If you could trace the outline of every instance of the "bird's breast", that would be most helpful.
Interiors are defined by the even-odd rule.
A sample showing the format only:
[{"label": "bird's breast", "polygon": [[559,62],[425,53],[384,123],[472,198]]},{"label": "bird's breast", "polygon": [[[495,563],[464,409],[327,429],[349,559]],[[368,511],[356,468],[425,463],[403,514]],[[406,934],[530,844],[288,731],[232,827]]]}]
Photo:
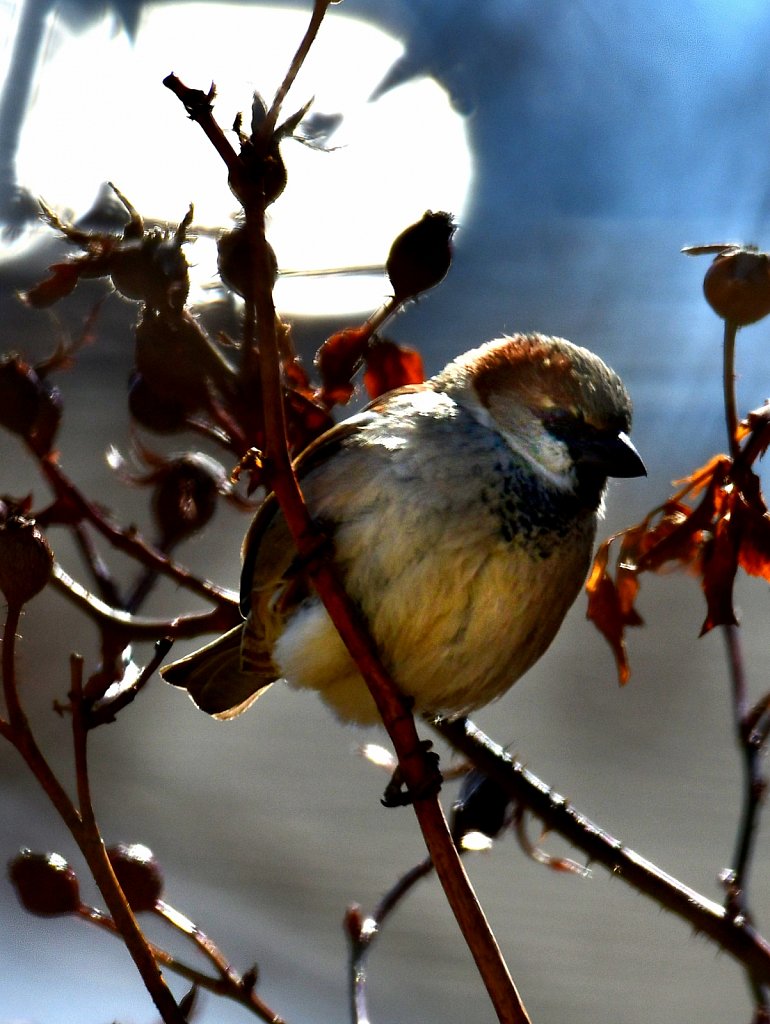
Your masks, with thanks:
[{"label": "bird's breast", "polygon": [[[580,589],[588,568],[595,531],[595,515],[582,514],[542,491],[506,453],[497,439],[474,425],[458,434],[455,422],[391,424],[378,435],[355,445],[306,481],[305,491],[312,513],[332,526],[336,559],[349,594],[360,606],[386,666],[401,689],[413,697],[419,710],[465,712],[484,705],[506,691],[545,651]],[[306,678],[293,681],[323,691],[328,699],[345,675],[345,697],[334,704],[345,718],[352,669],[332,632],[326,635],[322,610],[305,608],[286,634],[281,664],[288,664],[288,647],[301,645],[290,657]]]}]

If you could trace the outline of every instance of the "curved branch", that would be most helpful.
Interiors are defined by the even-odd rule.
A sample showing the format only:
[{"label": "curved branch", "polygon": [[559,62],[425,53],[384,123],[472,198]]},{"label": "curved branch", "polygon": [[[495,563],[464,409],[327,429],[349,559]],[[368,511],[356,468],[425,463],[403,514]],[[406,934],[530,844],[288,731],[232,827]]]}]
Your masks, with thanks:
[{"label": "curved branch", "polygon": [[516,801],[521,803],[542,820],[548,829],[558,833],[587,855],[590,860],[601,864],[622,880],[687,922],[697,931],[708,937],[742,964],[756,982],[770,983],[770,944],[756,932],[744,915],[733,913],[684,884],[626,846],[573,807],[563,798],[508,754],[468,720],[451,720],[439,717],[428,721],[450,744],[472,761],[475,766],[492,778]]},{"label": "curved branch", "polygon": [[110,521],[99,507],[88,500],[61,469],[53,457],[47,456],[39,460],[40,467],[57,496],[73,509],[79,518],[89,521],[116,549],[124,552],[150,568],[172,579],[180,585],[209,600],[220,603],[228,603],[234,598],[232,592],[196,577],[187,570],[172,561],[148,543],[135,530],[123,530]]},{"label": "curved branch", "polygon": [[215,633],[225,631],[241,621],[236,595],[223,589],[219,607],[207,612],[186,614],[169,619],[156,619],[140,616],[112,607],[90,592],[64,570],[59,564],[55,562],[52,572],[51,585],[100,626],[109,628],[129,639],[138,640],[156,640],[162,637],[175,639],[196,637],[206,633]]}]

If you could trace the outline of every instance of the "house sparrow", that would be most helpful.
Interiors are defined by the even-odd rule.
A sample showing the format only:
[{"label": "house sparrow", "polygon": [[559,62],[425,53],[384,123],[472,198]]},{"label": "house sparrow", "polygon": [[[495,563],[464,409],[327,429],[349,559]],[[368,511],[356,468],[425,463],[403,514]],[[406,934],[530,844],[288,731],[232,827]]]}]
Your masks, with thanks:
[{"label": "house sparrow", "polygon": [[[644,464],[628,437],[632,407],[622,380],[594,354],[563,339],[533,334],[499,338],[456,358],[426,383],[395,390],[321,436],[295,464],[310,513],[332,536],[335,562],[348,593],[362,611],[387,671],[420,712],[472,712],[503,694],[547,649],[582,586],[589,567],[608,476],[633,477],[645,474]],[[224,720],[242,712],[273,682],[283,677],[292,687],[315,689],[342,720],[365,724],[380,721],[374,701],[308,579],[277,502],[271,494],[259,509],[244,541],[241,592],[245,622],[201,650],[163,669],[165,681],[187,689],[198,707]]]}]

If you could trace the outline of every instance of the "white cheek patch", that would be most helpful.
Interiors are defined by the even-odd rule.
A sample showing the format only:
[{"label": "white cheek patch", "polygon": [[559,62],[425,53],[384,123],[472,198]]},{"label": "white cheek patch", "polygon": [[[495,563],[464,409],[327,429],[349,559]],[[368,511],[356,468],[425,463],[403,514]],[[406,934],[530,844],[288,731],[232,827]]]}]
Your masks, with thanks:
[{"label": "white cheek patch", "polygon": [[481,425],[503,437],[508,447],[526,460],[538,474],[558,489],[568,491],[575,487],[574,464],[566,445],[547,431],[539,418],[522,405],[510,399],[504,403],[494,403],[492,408],[483,405],[470,387],[463,394],[462,403],[468,411]]}]

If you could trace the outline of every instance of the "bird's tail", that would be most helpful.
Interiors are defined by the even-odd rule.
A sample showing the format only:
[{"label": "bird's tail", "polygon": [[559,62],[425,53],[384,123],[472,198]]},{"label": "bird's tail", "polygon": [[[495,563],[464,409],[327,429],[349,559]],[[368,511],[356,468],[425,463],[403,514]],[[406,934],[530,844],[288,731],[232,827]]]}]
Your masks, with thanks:
[{"label": "bird's tail", "polygon": [[273,678],[250,671],[244,671],[242,667],[241,646],[244,626],[239,625],[199,650],[161,669],[160,674],[167,683],[187,690],[194,703],[201,709],[216,719],[225,720],[235,717],[247,709],[273,683]]}]

